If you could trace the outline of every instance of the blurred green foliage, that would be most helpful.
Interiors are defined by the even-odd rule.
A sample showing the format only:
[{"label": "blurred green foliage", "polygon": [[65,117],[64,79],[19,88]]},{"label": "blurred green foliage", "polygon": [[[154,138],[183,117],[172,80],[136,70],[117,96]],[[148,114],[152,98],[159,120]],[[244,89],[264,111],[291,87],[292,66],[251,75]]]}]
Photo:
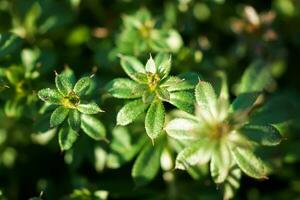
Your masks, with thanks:
[{"label": "blurred green foliage", "polygon": [[[226,0],[118,0],[0,0],[0,200],[15,200],[20,199],[45,200],[160,199],[180,200],[193,199],[298,199],[300,195],[300,155],[298,147],[300,143],[300,84],[298,62],[300,51],[300,2],[296,0],[244,0],[240,1]],[[233,102],[231,109],[238,113],[232,118],[237,124],[244,120],[259,127],[266,126],[282,135],[283,141],[277,146],[262,146],[255,143],[269,144],[277,138],[264,138],[252,136],[251,127],[244,131],[249,138],[255,141],[250,154],[259,157],[258,165],[247,169],[254,157],[243,159],[239,167],[250,176],[256,168],[260,176],[268,175],[269,180],[256,180],[244,175],[237,166],[227,165],[226,179],[215,177],[211,165],[190,162],[196,165],[186,167],[186,171],[174,170],[180,152],[193,144],[184,140],[175,140],[162,124],[174,123],[175,118],[192,118],[185,111],[192,113],[195,100],[193,88],[200,79],[213,85],[200,90],[201,98],[208,94],[211,103],[213,97],[226,98],[228,102]],[[192,88],[188,87],[172,103],[170,90],[153,90],[159,101],[152,101],[148,118],[144,108],[128,126],[116,126],[118,112],[136,98],[148,99],[147,87],[132,92],[133,83],[125,76],[136,77],[124,69],[120,60],[124,55],[131,57],[146,65],[149,56],[166,55],[172,66],[169,77],[180,77],[167,86],[179,87],[192,82]],[[51,112],[55,107],[40,100],[37,92],[45,88],[55,89],[55,73],[75,76],[79,79],[93,75],[81,97],[94,105],[92,110],[79,128],[78,115],[63,119],[56,127],[50,127]],[[146,72],[156,74],[155,70],[148,65]],[[155,137],[154,146],[146,133]],[[261,175],[259,165],[264,165],[265,171]],[[186,76],[192,72],[198,76]],[[98,113],[99,107],[106,112]],[[224,86],[228,92],[224,95]]]}]

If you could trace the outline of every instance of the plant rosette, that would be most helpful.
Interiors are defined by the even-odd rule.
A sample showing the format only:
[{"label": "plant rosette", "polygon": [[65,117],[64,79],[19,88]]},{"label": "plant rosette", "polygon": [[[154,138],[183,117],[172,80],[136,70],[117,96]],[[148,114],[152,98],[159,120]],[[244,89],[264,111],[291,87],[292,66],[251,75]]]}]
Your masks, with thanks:
[{"label": "plant rosette", "polygon": [[71,148],[73,143],[76,141],[80,127],[87,135],[96,140],[100,140],[102,139],[106,140],[105,136],[106,134],[104,126],[97,118],[91,115],[103,112],[100,108],[95,102],[91,102],[87,103],[83,100],[84,95],[87,93],[91,84],[91,77],[84,77],[75,82],[75,76],[71,70],[67,70],[60,74],[56,74],[55,81],[56,89],[47,88],[43,89],[38,92],[38,97],[43,101],[51,105],[57,106],[56,108],[52,113],[50,119],[50,127],[56,127],[61,125],[59,132],[59,143],[62,150],[67,150]]},{"label": "plant rosette", "polygon": [[166,127],[166,131],[169,136],[179,141],[185,141],[186,147],[177,155],[175,168],[186,170],[191,166],[205,164],[210,162],[210,170],[212,178],[216,184],[224,183],[225,187],[225,195],[231,194],[230,184],[237,187],[237,184],[230,183],[235,179],[239,179],[241,170],[246,174],[251,177],[259,179],[266,179],[268,170],[266,164],[257,156],[253,153],[256,146],[260,145],[269,146],[278,145],[281,141],[282,137],[278,130],[273,126],[269,124],[253,124],[249,123],[250,113],[255,107],[261,92],[252,92],[239,94],[230,106],[227,89],[227,85],[223,85],[219,97],[217,95],[213,87],[208,82],[200,81],[195,88],[196,108],[195,115],[187,114],[183,117],[174,119],[169,122]]},{"label": "plant rosette", "polygon": [[126,74],[132,79],[122,78],[117,78],[108,83],[106,88],[111,95],[116,98],[131,100],[121,108],[117,115],[117,125],[128,125],[137,119],[140,115],[146,111],[145,124],[146,132],[153,142],[160,134],[164,126],[165,120],[165,108],[163,102],[167,102],[184,111],[192,113],[194,108],[194,99],[193,90],[199,78],[197,74],[193,73],[189,73],[183,74],[177,77],[169,75],[171,68],[171,59],[169,55],[160,52],[154,59],[150,56],[145,66],[140,61],[133,57],[121,55],[121,65]]}]

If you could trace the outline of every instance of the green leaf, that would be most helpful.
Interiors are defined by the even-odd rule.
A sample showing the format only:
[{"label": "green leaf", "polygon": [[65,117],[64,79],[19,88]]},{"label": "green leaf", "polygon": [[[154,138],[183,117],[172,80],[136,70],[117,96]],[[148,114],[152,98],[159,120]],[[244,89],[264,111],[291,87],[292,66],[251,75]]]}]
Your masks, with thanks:
[{"label": "green leaf", "polygon": [[145,90],[139,90],[137,89],[139,85],[135,82],[129,79],[122,78],[118,78],[109,82],[106,87],[108,91],[113,97],[118,98],[125,99],[129,99],[141,97],[144,91]]},{"label": "green leaf", "polygon": [[90,86],[91,82],[91,78],[89,77],[84,77],[79,80],[77,82],[74,87],[74,92],[79,96],[81,96],[85,94],[88,90]]},{"label": "green leaf", "polygon": [[187,73],[181,74],[177,77],[175,78],[171,78],[171,77],[162,84],[162,85],[166,85],[169,87],[167,88],[169,92],[179,91],[186,90],[193,90],[199,81],[200,79],[198,74],[197,73],[189,72]]},{"label": "green leaf", "polygon": [[64,76],[66,76],[69,81],[70,81],[72,85],[75,85],[76,81],[76,78],[74,72],[71,68],[67,67],[61,72],[63,73],[60,73]]},{"label": "green leaf", "polygon": [[217,97],[215,92],[213,88],[210,83],[202,81],[200,81],[197,85],[195,91],[195,95],[198,106],[199,105],[202,115],[206,115],[209,114],[215,117],[217,116],[216,105],[217,107]]},{"label": "green leaf", "polygon": [[148,59],[146,64],[145,67],[146,72],[148,72],[154,74],[155,74],[157,70],[156,65],[151,55],[150,54],[150,58]]},{"label": "green leaf", "polygon": [[55,80],[56,86],[59,92],[64,96],[66,96],[72,91],[73,87],[72,82],[69,78],[69,77],[63,74],[57,74],[55,78]]},{"label": "green leaf", "polygon": [[151,139],[153,141],[158,137],[162,130],[164,125],[165,117],[165,109],[163,104],[160,100],[157,100],[153,101],[148,110],[146,115],[145,122],[145,126],[147,134]]},{"label": "green leaf", "polygon": [[186,169],[190,166],[192,166],[198,164],[204,164],[208,162],[211,158],[211,156],[215,143],[205,138],[197,141],[193,143],[181,151],[178,155],[176,159],[176,164],[175,168],[178,169],[182,169],[182,170]]},{"label": "green leaf", "polygon": [[124,105],[118,113],[117,116],[117,125],[124,125],[122,126],[129,124],[134,121],[137,117],[145,111],[148,106],[148,104],[144,104],[142,100],[140,99],[138,99],[130,102]]},{"label": "green leaf", "polygon": [[78,131],[80,128],[81,120],[79,111],[75,110],[70,110],[68,119],[68,123],[71,128],[75,131]]},{"label": "green leaf", "polygon": [[121,55],[121,65],[123,69],[130,78],[138,82],[141,82],[141,78],[136,75],[141,74],[139,73],[145,74],[145,71],[144,66],[140,61],[135,58],[134,57]]},{"label": "green leaf", "polygon": [[262,91],[264,89],[272,82],[272,78],[269,67],[264,63],[261,61],[256,61],[249,66],[244,73],[242,77],[241,82],[239,85],[238,90],[239,93],[258,92]]},{"label": "green leaf", "polygon": [[172,89],[172,87],[170,88],[167,87],[173,86],[176,87],[176,85],[184,81],[184,80],[179,78],[179,77],[174,76],[170,76],[168,77],[161,82],[160,87],[166,88],[169,89],[170,93]]},{"label": "green leaf", "polygon": [[59,144],[62,151],[69,150],[77,139],[78,136],[76,131],[72,130],[73,129],[67,126],[64,126],[60,129],[58,138],[59,140]]},{"label": "green leaf", "polygon": [[231,150],[233,157],[237,164],[241,169],[244,173],[251,177],[259,179],[266,179],[266,169],[265,165],[261,159],[257,157],[253,154],[252,150],[244,148],[236,147],[232,147]]},{"label": "green leaf", "polygon": [[142,99],[145,104],[149,104],[153,101],[155,97],[155,93],[147,89],[143,92],[143,94]]},{"label": "green leaf", "polygon": [[230,172],[223,185],[221,189],[222,189],[223,195],[223,199],[231,199],[234,197],[236,190],[240,187],[241,171],[235,164],[230,170]]},{"label": "green leaf", "polygon": [[82,112],[80,113],[89,114],[96,114],[100,112],[103,112],[103,110],[101,110],[99,106],[94,102],[87,104],[81,104],[77,106],[78,111]]},{"label": "green leaf", "polygon": [[69,111],[70,110],[62,106],[59,106],[59,107],[55,109],[51,115],[50,120],[50,126],[53,127],[60,125],[66,118],[68,115]]},{"label": "green leaf", "polygon": [[157,88],[156,93],[159,99],[163,101],[169,101],[170,99],[170,94],[168,90],[164,88]]},{"label": "green leaf", "polygon": [[276,128],[271,125],[259,125],[247,124],[237,131],[251,140],[259,144],[268,146],[272,146],[277,145],[281,142],[282,138],[281,134],[279,132]]},{"label": "green leaf", "polygon": [[38,97],[43,101],[48,102],[46,103],[56,104],[60,104],[63,97],[58,91],[54,89],[46,88],[47,89],[43,89],[38,92]]},{"label": "green leaf", "polygon": [[180,141],[183,140],[194,140],[199,139],[201,132],[201,124],[196,120],[184,118],[176,118],[169,122],[166,127],[166,131],[169,136],[176,139]]},{"label": "green leaf", "polygon": [[155,177],[158,172],[160,165],[160,159],[163,147],[164,142],[160,139],[156,145],[154,146],[150,143],[147,144],[143,149],[137,158],[133,166],[132,171],[132,176],[137,186],[143,186],[150,182]]},{"label": "green leaf", "polygon": [[227,177],[230,171],[231,166],[232,162],[231,163],[232,158],[231,157],[231,153],[228,147],[225,142],[226,141],[220,141],[214,150],[213,154],[211,159],[210,166],[211,175],[215,183],[218,184],[223,183]]},{"label": "green leaf", "polygon": [[253,107],[253,106],[260,94],[259,92],[253,92],[249,93],[245,93],[241,94],[235,98],[235,99],[231,105],[230,110],[233,112],[241,112],[249,109]]},{"label": "green leaf", "polygon": [[169,103],[170,103],[179,109],[189,113],[193,113],[194,111],[194,106],[195,98],[193,93],[191,92],[184,91],[180,91],[178,92],[174,92],[170,93],[170,99]]},{"label": "green leaf", "polygon": [[81,117],[81,127],[82,129],[87,135],[95,140],[106,140],[106,131],[104,125],[96,118],[92,116],[84,114],[82,114]]},{"label": "green leaf", "polygon": [[216,73],[216,77],[214,79],[214,86],[216,93],[221,100],[224,101],[224,100],[228,102],[229,96],[228,86],[227,81],[227,77],[225,72],[221,71],[217,71]]},{"label": "green leaf", "polygon": [[159,73],[161,77],[161,79],[162,79],[166,78],[169,74],[171,70],[171,56],[165,53],[158,53],[155,58],[155,62],[158,69]]}]

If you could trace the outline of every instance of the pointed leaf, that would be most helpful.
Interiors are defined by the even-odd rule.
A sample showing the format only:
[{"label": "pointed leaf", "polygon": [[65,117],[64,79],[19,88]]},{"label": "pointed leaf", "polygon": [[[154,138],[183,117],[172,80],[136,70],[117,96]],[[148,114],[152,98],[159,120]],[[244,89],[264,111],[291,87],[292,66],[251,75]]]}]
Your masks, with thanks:
[{"label": "pointed leaf", "polygon": [[153,101],[155,97],[155,93],[147,89],[148,90],[144,91],[142,98],[142,99],[145,104],[149,104]]},{"label": "pointed leaf", "polygon": [[148,110],[146,116],[145,121],[145,125],[146,131],[149,137],[153,140],[157,138],[161,132],[163,128],[165,119],[165,109],[162,102],[160,100],[157,100],[153,101]]},{"label": "pointed leaf", "polygon": [[272,78],[269,67],[264,63],[260,61],[256,61],[249,66],[243,75],[238,90],[239,93],[255,92],[259,92],[266,88],[272,81]]},{"label": "pointed leaf", "polygon": [[63,74],[58,74],[57,76],[56,74],[55,80],[56,86],[58,90],[61,94],[65,96],[67,95],[72,91],[73,87],[72,82],[69,78],[69,77]]},{"label": "pointed leaf", "polygon": [[230,172],[222,187],[223,197],[223,199],[231,199],[233,198],[235,194],[237,189],[240,187],[241,171],[238,167],[239,166],[234,165],[230,170]]},{"label": "pointed leaf", "polygon": [[160,53],[156,55],[155,60],[156,65],[158,69],[159,73],[161,77],[161,79],[162,79],[166,78],[169,74],[171,70],[171,56],[165,53]]},{"label": "pointed leaf", "polygon": [[251,177],[259,179],[263,179],[267,178],[266,175],[266,169],[265,165],[261,159],[257,157],[253,154],[252,150],[244,148],[236,147],[232,147],[231,150],[234,160],[244,173]]},{"label": "pointed leaf", "polygon": [[281,142],[282,138],[281,134],[279,132],[276,128],[271,125],[258,125],[248,124],[244,126],[238,131],[243,135],[244,135],[251,140],[256,142],[262,145],[271,146],[277,145]]},{"label": "pointed leaf", "polygon": [[197,103],[199,106],[203,115],[211,114],[213,116],[217,116],[216,110],[217,100],[216,94],[213,88],[210,83],[202,81],[200,81],[197,85],[195,91],[195,95]]},{"label": "pointed leaf", "polygon": [[145,185],[151,181],[155,177],[158,172],[160,165],[160,159],[163,147],[163,141],[159,140],[157,144],[154,146],[150,143],[147,144],[143,149],[136,160],[133,166],[132,171],[132,176],[137,186],[141,186]]},{"label": "pointed leaf", "polygon": [[47,89],[43,89],[38,92],[38,97],[43,101],[48,102],[46,103],[56,104],[60,104],[63,97],[58,91],[54,89],[46,88]]},{"label": "pointed leaf", "polygon": [[193,143],[189,146],[187,147],[179,153],[176,159],[176,164],[175,168],[178,169],[182,169],[182,170],[186,169],[190,166],[192,166],[198,164],[204,164],[208,162],[211,158],[211,156],[215,143],[205,138],[197,141]]},{"label": "pointed leaf", "polygon": [[174,92],[170,93],[170,99],[169,103],[170,103],[179,109],[189,113],[193,113],[194,111],[195,98],[193,93],[191,92],[184,91],[180,91],[178,92]]},{"label": "pointed leaf", "polygon": [[170,94],[167,89],[163,88],[157,88],[156,93],[159,99],[163,101],[169,101],[170,99]]},{"label": "pointed leaf", "polygon": [[82,129],[87,135],[96,140],[100,140],[103,139],[105,140],[106,135],[106,131],[104,125],[96,118],[92,116],[84,114],[82,114],[81,117],[81,127]]},{"label": "pointed leaf", "polygon": [[260,94],[259,92],[253,92],[249,93],[245,93],[241,94],[235,98],[235,99],[231,105],[231,108],[230,108],[232,112],[241,112],[249,109],[253,106]]},{"label": "pointed leaf", "polygon": [[221,71],[217,71],[216,73],[215,87],[216,94],[218,95],[219,99],[221,99],[222,101],[226,100],[228,104],[229,95],[227,79],[225,72]]},{"label": "pointed leaf", "polygon": [[51,115],[50,120],[50,126],[53,127],[60,125],[66,118],[68,115],[69,111],[70,110],[62,106],[59,106],[59,107],[55,109]]},{"label": "pointed leaf", "polygon": [[91,82],[91,78],[89,77],[84,77],[79,80],[77,82],[74,87],[74,92],[79,96],[81,96],[85,94],[88,90],[90,86]]},{"label": "pointed leaf", "polygon": [[144,104],[142,100],[140,99],[138,99],[130,102],[124,105],[118,113],[117,116],[117,125],[124,125],[122,126],[129,124],[134,121],[137,117],[145,111],[148,106],[148,104]]},{"label": "pointed leaf", "polygon": [[201,126],[199,122],[195,120],[184,118],[176,118],[169,122],[166,127],[166,131],[169,136],[174,138],[180,141],[183,140],[194,140],[199,139],[200,135],[199,134],[201,131]]},{"label": "pointed leaf", "polygon": [[129,99],[141,97],[144,91],[145,90],[139,90],[136,88],[140,85],[135,82],[129,79],[122,78],[118,78],[109,82],[106,87],[108,91],[113,97],[118,98],[125,99]]},{"label": "pointed leaf", "polygon": [[151,55],[150,54],[150,58],[148,59],[146,64],[145,67],[146,72],[148,72],[154,74],[156,73],[157,69],[156,70],[156,65]]},{"label": "pointed leaf", "polygon": [[82,104],[78,105],[77,109],[82,113],[87,114],[95,114],[101,112],[103,112],[103,110],[101,110],[99,106],[94,102],[87,104]]},{"label": "pointed leaf", "polygon": [[122,55],[121,58],[121,65],[123,69],[130,78],[138,82],[141,82],[140,78],[135,75],[141,73],[144,74],[145,74],[145,71],[144,66],[140,61],[135,58],[130,56],[126,56]]},{"label": "pointed leaf", "polygon": [[216,147],[213,152],[210,164],[210,167],[211,175],[215,183],[218,184],[223,183],[227,177],[230,171],[231,166],[232,162],[231,163],[232,158],[231,157],[231,153],[225,142],[220,142]]},{"label": "pointed leaf", "polygon": [[66,76],[69,81],[70,81],[72,85],[75,85],[76,81],[76,78],[74,72],[71,68],[67,67],[61,72],[63,73],[60,73],[64,76]]},{"label": "pointed leaf", "polygon": [[73,129],[67,126],[64,126],[60,129],[58,138],[59,140],[59,144],[62,151],[69,150],[72,146],[75,141],[76,141],[78,136],[76,131],[72,130]]},{"label": "pointed leaf", "polygon": [[[188,73],[184,73],[179,75],[177,78],[177,83],[171,84],[172,79],[167,80],[161,85],[169,85],[169,87],[167,88],[169,92],[177,91],[188,90],[193,90],[199,81],[200,79],[198,74],[197,73],[189,72]],[[173,81],[174,83],[174,80]]]},{"label": "pointed leaf", "polygon": [[75,131],[78,131],[80,128],[81,118],[80,120],[80,115],[79,111],[72,109],[74,110],[70,110],[68,119],[68,123],[71,128]]}]

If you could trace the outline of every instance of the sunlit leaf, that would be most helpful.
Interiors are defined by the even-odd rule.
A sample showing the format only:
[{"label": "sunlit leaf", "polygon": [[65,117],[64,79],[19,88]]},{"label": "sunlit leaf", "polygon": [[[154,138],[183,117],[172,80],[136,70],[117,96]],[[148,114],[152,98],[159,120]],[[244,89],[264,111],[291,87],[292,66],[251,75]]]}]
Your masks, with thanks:
[{"label": "sunlit leaf", "polygon": [[75,85],[74,88],[74,92],[79,96],[80,96],[85,94],[89,88],[91,83],[91,78],[89,77],[84,77],[80,79],[79,79]]},{"label": "sunlit leaf", "polygon": [[63,97],[58,91],[54,89],[46,88],[47,89],[43,89],[38,92],[38,97],[42,100],[48,103],[55,104],[60,104]]},{"label": "sunlit leaf", "polygon": [[266,179],[266,167],[262,160],[255,155],[254,154],[252,151],[253,150],[237,147],[232,147],[231,150],[233,157],[237,164],[241,169],[244,173],[251,177],[259,179]]},{"label": "sunlit leaf", "polygon": [[126,56],[122,55],[121,58],[121,65],[123,69],[129,77],[138,82],[141,82],[141,80],[140,78],[136,76],[136,74],[143,73],[144,75],[145,71],[144,66],[140,61],[135,58],[130,56]]},{"label": "sunlit leaf", "polygon": [[92,116],[84,114],[82,114],[81,117],[81,127],[82,129],[87,135],[96,140],[99,140],[104,139],[105,141],[106,135],[106,131],[104,125],[96,118]]},{"label": "sunlit leaf", "polygon": [[59,137],[59,144],[62,151],[68,150],[72,147],[73,143],[77,140],[78,135],[77,135],[76,131],[72,130],[73,129],[67,126],[62,126],[64,127],[60,128],[59,134],[58,139]]},{"label": "sunlit leaf", "polygon": [[146,116],[145,121],[145,125],[146,131],[149,137],[153,140],[157,138],[160,134],[163,128],[165,119],[165,109],[163,104],[160,100],[157,100],[153,101],[148,110]]},{"label": "sunlit leaf", "polygon": [[169,122],[166,127],[166,131],[169,136],[174,138],[178,140],[194,140],[199,139],[199,138],[201,135],[201,125],[195,118],[194,120],[185,118],[176,118]]},{"label": "sunlit leaf", "polygon": [[82,112],[80,113],[89,114],[96,114],[100,112],[102,112],[104,111],[100,109],[100,108],[96,103],[92,102],[92,103],[85,104],[81,104],[77,106],[78,111]]},{"label": "sunlit leaf", "polygon": [[69,78],[69,77],[63,74],[57,74],[55,78],[55,80],[56,86],[58,90],[61,94],[65,96],[69,94],[72,91],[73,87],[72,82]]},{"label": "sunlit leaf", "polygon": [[67,117],[69,112],[69,109],[66,108],[62,106],[59,106],[59,107],[55,109],[51,115],[50,120],[50,126],[53,127],[60,125]]},{"label": "sunlit leaf", "polygon": [[216,94],[213,88],[210,83],[202,81],[198,83],[195,90],[195,95],[197,103],[203,113],[205,112],[211,114],[209,115],[215,116],[217,115],[216,111],[217,99]]},{"label": "sunlit leaf", "polygon": [[260,125],[248,124],[239,129],[239,131],[240,133],[248,138],[253,141],[259,144],[269,146],[277,145],[281,142],[282,138],[281,134],[279,132],[276,128],[271,125]]},{"label": "sunlit leaf", "polygon": [[210,164],[210,169],[211,175],[215,183],[219,184],[220,183],[224,182],[228,175],[231,167],[232,162],[231,161],[231,153],[229,149],[224,141],[218,143],[212,155],[211,161]]},{"label": "sunlit leaf", "polygon": [[78,131],[80,128],[81,120],[79,111],[78,111],[74,109],[75,110],[70,110],[68,119],[68,123],[71,128],[75,131]]},{"label": "sunlit leaf", "polygon": [[139,100],[135,100],[128,103],[124,105],[118,113],[117,116],[117,125],[125,125],[129,124],[134,121],[137,117],[145,111],[148,106],[148,104],[144,104],[144,103],[140,98]]},{"label": "sunlit leaf", "polygon": [[109,82],[106,87],[108,91],[113,97],[117,98],[128,99],[141,97],[144,91],[145,90],[138,90],[137,88],[139,85],[135,82],[129,79],[122,78],[118,78]]},{"label": "sunlit leaf", "polygon": [[157,69],[155,62],[151,56],[150,57],[149,59],[148,59],[146,64],[145,67],[146,72],[148,72],[154,74],[156,73]]},{"label": "sunlit leaf", "polygon": [[194,111],[195,102],[195,98],[193,92],[181,91],[177,91],[179,92],[174,92],[170,93],[170,99],[169,103],[170,103],[176,107],[184,111],[189,113],[193,113]]},{"label": "sunlit leaf", "polygon": [[211,158],[211,157],[215,144],[214,142],[209,140],[205,138],[203,138],[193,143],[187,147],[182,151],[179,153],[176,159],[176,164],[175,168],[178,169],[186,169],[190,166],[192,166],[198,164],[204,164],[208,162]]}]

